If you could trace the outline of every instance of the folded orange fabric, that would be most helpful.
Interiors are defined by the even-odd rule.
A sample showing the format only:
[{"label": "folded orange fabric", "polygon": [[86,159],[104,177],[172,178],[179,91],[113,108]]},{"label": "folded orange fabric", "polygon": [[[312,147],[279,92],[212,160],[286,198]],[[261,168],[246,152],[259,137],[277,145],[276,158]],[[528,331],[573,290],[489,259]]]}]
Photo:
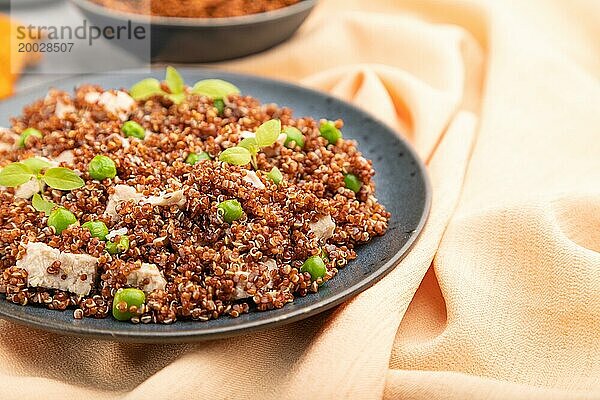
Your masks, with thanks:
[{"label": "folded orange fabric", "polygon": [[330,92],[369,110],[411,141],[428,164],[434,190],[432,211],[423,235],[407,258],[378,284],[333,311],[285,327],[229,339],[191,345],[133,345],[74,338],[36,331],[5,322],[0,322],[0,398],[188,399],[202,398],[353,399],[600,399],[600,122],[600,6],[597,1],[532,0],[525,2],[418,0],[323,0],[307,24],[292,40],[268,52],[222,65],[226,68],[293,80]]},{"label": "folded orange fabric", "polygon": [[25,67],[38,61],[39,56],[32,53],[22,52],[18,52],[18,48],[14,45],[20,42],[32,42],[36,39],[28,37],[19,42],[16,33],[16,24],[6,15],[0,13],[0,100],[13,94],[14,89],[14,85],[20,73]]}]

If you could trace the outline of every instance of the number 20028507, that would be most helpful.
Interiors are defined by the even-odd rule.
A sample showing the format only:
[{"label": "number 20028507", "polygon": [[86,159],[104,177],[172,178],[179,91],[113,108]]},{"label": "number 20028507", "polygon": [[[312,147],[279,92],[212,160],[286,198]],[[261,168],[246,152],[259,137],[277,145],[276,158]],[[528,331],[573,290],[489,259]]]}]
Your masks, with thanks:
[{"label": "number 20028507", "polygon": [[23,53],[70,53],[75,43],[50,43],[42,42],[40,43],[18,43],[18,52]]}]

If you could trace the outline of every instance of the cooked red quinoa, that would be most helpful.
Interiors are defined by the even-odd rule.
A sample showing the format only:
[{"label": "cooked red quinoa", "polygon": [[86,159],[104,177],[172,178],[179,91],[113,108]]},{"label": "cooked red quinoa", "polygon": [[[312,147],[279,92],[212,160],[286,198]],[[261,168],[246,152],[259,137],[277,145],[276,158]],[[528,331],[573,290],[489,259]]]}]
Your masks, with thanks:
[{"label": "cooked red quinoa", "polygon": [[302,0],[130,0],[126,1],[120,0],[91,0],[94,2],[103,6],[126,12],[151,14],[157,16],[200,18],[218,18],[239,16],[270,11],[289,6],[297,3]]},{"label": "cooked red quinoa", "polygon": [[[169,323],[185,319],[206,321],[224,315],[235,317],[253,310],[279,309],[296,298],[314,292],[356,256],[356,246],[386,232],[390,215],[376,199],[372,163],[360,154],[355,141],[343,139],[331,145],[319,134],[319,122],[309,118],[294,118],[290,109],[271,104],[261,105],[254,97],[230,95],[220,117],[211,99],[188,93],[185,102],[177,105],[160,96],[138,102],[123,116],[113,114],[95,100],[104,89],[88,85],[77,88],[74,97],[65,92],[53,90],[45,98],[25,107],[23,115],[11,121],[11,128],[0,132],[0,167],[34,156],[61,161],[60,165],[81,174],[86,186],[70,191],[43,189],[44,197],[71,211],[81,225],[88,221],[103,221],[111,232],[125,229],[131,245],[125,253],[112,255],[105,251],[105,243],[80,226],[71,226],[59,235],[47,223],[48,217],[33,208],[29,199],[16,198],[13,188],[0,189],[0,289],[9,301],[22,305],[33,304],[60,310],[73,308],[75,318],[109,316],[115,291],[128,285],[128,278],[145,263],[156,265],[167,282],[165,290],[156,289],[146,294],[146,302],[133,318],[133,322]],[[97,274],[90,293],[83,296],[59,290],[27,286],[27,271],[15,265],[25,256],[27,243],[43,243],[64,253],[89,255],[98,259]],[[279,119],[284,127],[295,126],[304,134],[305,146],[291,149],[278,143],[258,153],[257,172],[264,189],[258,188],[245,177],[253,166],[234,166],[218,161],[220,152],[239,143],[243,135],[271,119]],[[114,218],[104,213],[117,185],[128,185],[144,196],[182,191],[186,202],[182,205],[161,206],[129,201],[118,203]],[[106,155],[116,163],[116,178],[97,181],[89,177],[88,164],[96,155]],[[244,216],[231,224],[224,222],[217,210],[220,201],[236,198],[243,206]],[[315,281],[300,267],[308,257],[325,254],[327,274]],[[335,222],[335,230],[328,240],[317,237],[310,224],[328,215]],[[121,132],[125,118],[137,122],[148,131],[144,140],[125,138]],[[24,148],[17,147],[18,135],[29,126],[43,132],[43,138],[29,137]],[[212,158],[190,166],[184,161],[190,152],[208,152]],[[344,173],[353,173],[363,185],[357,193],[345,187]],[[281,170],[284,180],[278,186],[264,176],[274,165]],[[48,274],[62,274],[59,261],[48,268]],[[344,123],[339,120],[334,123],[341,129]]]}]

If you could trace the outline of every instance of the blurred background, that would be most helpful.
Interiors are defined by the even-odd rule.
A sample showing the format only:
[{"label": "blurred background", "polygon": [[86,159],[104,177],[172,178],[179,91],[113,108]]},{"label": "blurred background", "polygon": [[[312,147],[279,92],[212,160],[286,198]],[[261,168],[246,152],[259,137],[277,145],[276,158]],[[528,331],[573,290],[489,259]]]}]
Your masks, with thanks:
[{"label": "blurred background", "polygon": [[[83,73],[87,70],[94,70],[111,60],[119,60],[118,64],[133,66],[139,62],[124,50],[105,41],[99,41],[93,46],[77,46],[74,53],[68,56],[61,53],[38,53],[31,51],[25,53],[15,54],[14,45],[11,44],[13,54],[11,62],[14,66],[15,58],[26,58],[27,68],[23,71],[23,75],[16,83],[16,90],[20,90],[76,73]],[[25,26],[78,26],[83,20],[83,15],[73,4],[65,0],[18,0],[14,1],[0,1],[0,11],[12,19],[14,36],[14,24]],[[6,64],[1,68],[7,68]],[[16,73],[19,71],[10,71]]]},{"label": "blurred background", "polygon": [[10,60],[2,68],[11,68],[0,75],[9,75],[13,78],[0,93],[0,97],[9,95],[13,88],[21,90],[68,75],[88,73],[95,73],[134,68],[147,68],[152,63],[198,63],[215,62],[237,58],[263,51],[285,41],[295,34],[317,3],[315,0],[199,0],[184,2],[177,0],[154,1],[148,0],[0,0],[0,10],[5,16],[2,22],[6,27],[0,36],[9,45],[4,47]]}]

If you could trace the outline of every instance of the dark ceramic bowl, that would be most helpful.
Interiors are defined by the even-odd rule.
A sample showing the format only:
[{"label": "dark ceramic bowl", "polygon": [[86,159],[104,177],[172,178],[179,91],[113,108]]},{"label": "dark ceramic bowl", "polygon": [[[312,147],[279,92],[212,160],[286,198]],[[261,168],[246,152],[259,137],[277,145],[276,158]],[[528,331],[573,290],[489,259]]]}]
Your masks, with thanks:
[{"label": "dark ceramic bowl", "polygon": [[182,18],[154,16],[150,17],[143,15],[123,12],[107,8],[85,0],[71,0],[94,25],[102,27],[109,26],[126,26],[130,20],[133,25],[144,26],[150,33],[150,49],[130,41],[114,41],[144,59],[151,55],[151,62],[198,63],[215,62],[244,56],[260,52],[279,44],[290,38],[294,34],[310,13],[316,4],[316,0],[303,0],[293,5],[272,11],[238,17],[222,18]]},{"label": "dark ceramic bowl", "polygon": [[[357,258],[353,260],[316,293],[298,298],[281,309],[245,314],[237,318],[224,317],[206,322],[179,321],[171,325],[134,324],[119,322],[112,318],[74,320],[72,310],[61,312],[28,306],[22,307],[0,299],[0,316],[27,325],[60,333],[90,336],[99,338],[142,342],[193,341],[224,337],[280,325],[306,318],[331,308],[367,289],[398,265],[412,247],[421,232],[429,212],[431,193],[425,168],[412,148],[391,129],[362,110],[328,95],[287,83],[251,76],[204,69],[180,69],[187,84],[207,78],[220,78],[232,82],[244,93],[255,97],[264,103],[274,103],[292,108],[295,116],[309,116],[315,118],[344,119],[344,137],[357,140],[359,149],[367,159],[372,160],[375,171],[376,196],[391,214],[388,233],[357,248]],[[130,71],[125,74],[88,75],[71,78],[54,83],[53,87],[69,91],[74,87],[86,83],[98,84],[106,88],[129,87],[149,74]],[[8,126],[9,118],[20,114],[24,106],[46,95],[48,87],[41,87],[25,92],[2,103],[0,110],[0,126]],[[161,80],[164,73],[163,69],[154,71],[151,75]]]},{"label": "dark ceramic bowl", "polygon": [[21,7],[34,7],[44,5],[51,2],[57,0],[0,0],[0,7],[12,7],[16,8]]}]

